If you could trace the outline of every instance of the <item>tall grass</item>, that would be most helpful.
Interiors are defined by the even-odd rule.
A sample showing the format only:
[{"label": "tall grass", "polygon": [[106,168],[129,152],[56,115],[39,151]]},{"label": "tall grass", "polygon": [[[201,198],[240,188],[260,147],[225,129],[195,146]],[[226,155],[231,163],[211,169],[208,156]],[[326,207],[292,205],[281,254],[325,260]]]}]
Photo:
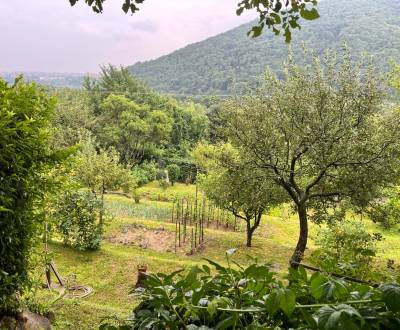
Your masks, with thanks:
[{"label": "tall grass", "polygon": [[109,212],[115,217],[129,217],[141,219],[152,220],[166,220],[170,219],[171,215],[171,206],[165,203],[155,204],[156,205],[146,203],[146,204],[141,203],[137,204],[132,201],[127,202],[123,200],[117,199],[107,199],[106,202],[106,207]]}]

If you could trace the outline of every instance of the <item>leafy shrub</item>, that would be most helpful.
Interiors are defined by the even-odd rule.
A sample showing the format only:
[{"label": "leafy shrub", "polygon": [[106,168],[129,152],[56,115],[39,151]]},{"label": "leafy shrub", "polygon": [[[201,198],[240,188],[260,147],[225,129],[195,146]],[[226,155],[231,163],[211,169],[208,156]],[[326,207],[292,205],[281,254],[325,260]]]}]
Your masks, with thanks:
[{"label": "leafy shrub", "polygon": [[378,202],[374,204],[372,208],[368,212],[369,216],[373,222],[378,223],[384,228],[388,229],[394,226],[400,222],[400,199],[396,196],[390,196],[386,201],[378,203]]},{"label": "leafy shrub", "polygon": [[153,162],[145,162],[140,165],[135,166],[133,169],[133,175],[136,179],[137,182],[139,186],[142,186],[156,179],[157,171],[157,167],[155,163]]},{"label": "leafy shrub", "polygon": [[320,247],[313,254],[314,261],[323,269],[330,272],[338,272],[359,277],[362,277],[369,273],[371,263],[376,254],[376,243],[383,238],[378,233],[370,234],[364,224],[359,221],[344,220],[340,222],[333,222],[326,227],[321,229],[317,234],[316,244]]},{"label": "leafy shrub", "polygon": [[170,180],[172,185],[179,180],[181,173],[180,167],[178,165],[174,164],[171,164],[166,167],[168,174],[168,176]]},{"label": "leafy shrub", "polygon": [[80,250],[94,250],[100,247],[103,230],[102,225],[99,221],[100,214],[103,212],[103,204],[101,200],[97,199],[93,193],[89,192],[73,192],[65,194],[58,204],[55,216],[59,220],[58,229],[62,236],[64,244],[71,246]]},{"label": "leafy shrub", "polygon": [[[120,329],[263,329],[394,329],[400,325],[400,285],[396,283],[388,283],[377,288],[348,282],[316,273],[309,277],[303,268],[289,270],[288,283],[279,280],[271,270],[270,265],[254,263],[246,267],[235,263],[236,267],[231,267],[230,255],[234,252],[227,250],[227,268],[208,259],[208,263],[215,268],[216,272],[212,272],[209,266],[195,267],[185,275],[180,271],[169,274],[149,274],[145,282],[147,287],[140,293],[142,301],[134,310],[131,324],[120,325]],[[109,327],[106,321],[100,329],[115,329],[115,319]]]},{"label": "leafy shrub", "polygon": [[0,252],[0,314],[14,311],[18,306],[18,296],[26,289],[30,287],[29,269],[31,264],[31,251],[41,228],[41,215],[43,196],[46,191],[50,189],[51,183],[45,181],[45,173],[48,167],[60,159],[59,155],[51,154],[49,147],[49,123],[54,107],[54,102],[44,91],[33,83],[26,83],[18,79],[12,86],[0,78]]},{"label": "leafy shrub", "polygon": [[116,150],[112,148],[106,149],[99,149],[94,138],[90,137],[87,139],[81,141],[81,149],[76,158],[76,170],[79,181],[98,195],[102,195],[105,193],[103,192],[121,189],[125,192],[130,192],[135,190],[137,186],[136,178],[132,175],[131,170],[120,163],[120,156]]}]

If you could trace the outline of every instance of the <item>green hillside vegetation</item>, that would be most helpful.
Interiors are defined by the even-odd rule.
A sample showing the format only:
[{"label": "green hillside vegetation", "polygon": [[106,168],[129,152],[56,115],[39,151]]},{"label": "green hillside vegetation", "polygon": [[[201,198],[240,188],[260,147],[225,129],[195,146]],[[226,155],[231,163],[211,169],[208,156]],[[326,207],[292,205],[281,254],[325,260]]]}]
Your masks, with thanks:
[{"label": "green hillside vegetation", "polygon": [[[289,47],[282,38],[278,38],[268,33],[254,39],[248,38],[247,33],[254,24],[252,22],[206,40],[191,45],[155,60],[135,64],[128,69],[158,91],[176,94],[231,94],[235,92],[241,92],[245,82],[255,82],[257,77],[263,73],[268,65],[278,74],[281,70],[281,62],[286,58]],[[346,41],[353,54],[357,57],[365,52],[373,55],[377,65],[387,68],[390,59],[400,60],[400,3],[396,1],[384,0],[378,2],[367,0],[329,0],[321,1],[318,5],[321,18],[311,22],[303,22],[301,31],[294,32],[291,46],[298,59],[301,55],[298,51],[303,42],[309,48],[314,49],[317,53],[321,53],[328,48],[340,48]]]}]

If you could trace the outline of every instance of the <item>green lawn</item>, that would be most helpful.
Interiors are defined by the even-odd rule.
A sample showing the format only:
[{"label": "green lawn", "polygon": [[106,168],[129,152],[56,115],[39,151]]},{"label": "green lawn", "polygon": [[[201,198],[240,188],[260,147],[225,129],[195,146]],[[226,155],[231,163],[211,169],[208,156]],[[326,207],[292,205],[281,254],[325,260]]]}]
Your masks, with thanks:
[{"label": "green lawn", "polygon": [[[220,230],[209,228],[205,230],[206,248],[197,254],[189,256],[182,251],[176,254],[170,249],[166,251],[156,251],[148,248],[146,249],[130,244],[111,243],[106,237],[120,232],[122,227],[134,224],[145,227],[149,232],[153,229],[161,228],[166,232],[173,232],[175,227],[169,220],[173,198],[180,198],[188,194],[193,196],[195,192],[194,186],[176,185],[165,190],[159,189],[156,182],[140,189],[144,197],[139,204],[123,196],[111,195],[106,196],[107,207],[114,217],[108,225],[102,249],[95,252],[81,252],[65,247],[61,243],[53,242],[50,246],[56,264],[63,277],[70,278],[81,284],[86,284],[94,288],[94,293],[87,298],[74,300],[62,299],[54,305],[56,316],[55,329],[97,329],[101,318],[112,315],[128,316],[136,302],[134,297],[129,295],[136,281],[136,268],[138,263],[146,263],[150,272],[168,272],[183,267],[187,268],[203,262],[205,257],[224,263],[224,252],[230,248],[237,248],[235,260],[241,263],[248,263],[248,255],[264,261],[270,261],[277,272],[285,271],[297,238],[298,226],[295,216],[281,218],[282,211],[278,209],[273,210],[270,215],[264,217],[262,226],[256,232],[252,248],[245,248],[245,233]],[[378,266],[384,268],[388,258],[395,259],[396,263],[400,262],[400,239],[398,230],[384,231],[371,222],[366,222],[371,232],[380,231],[385,238],[379,245]],[[315,238],[317,226],[311,225],[307,256],[314,249],[313,238]],[[44,300],[44,291],[38,295]]]}]

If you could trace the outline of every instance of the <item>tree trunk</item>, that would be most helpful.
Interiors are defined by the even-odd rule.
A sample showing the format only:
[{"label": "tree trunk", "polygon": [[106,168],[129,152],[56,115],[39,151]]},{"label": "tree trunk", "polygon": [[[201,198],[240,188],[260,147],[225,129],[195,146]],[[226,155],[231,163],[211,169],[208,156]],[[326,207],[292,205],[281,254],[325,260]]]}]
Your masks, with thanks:
[{"label": "tree trunk", "polygon": [[253,231],[250,230],[248,225],[247,232],[247,237],[246,246],[248,247],[252,247],[252,239]]},{"label": "tree trunk", "polygon": [[99,227],[102,232],[103,226],[103,221],[104,205],[104,191],[102,188],[101,197],[101,208],[99,218]]},{"label": "tree trunk", "polygon": [[261,219],[262,213],[259,213],[255,215],[254,224],[255,225],[251,226],[251,218],[247,218],[246,220],[247,228],[247,233],[246,231],[247,237],[246,246],[249,247],[253,246],[252,245],[252,238],[255,231],[258,227],[260,223]]},{"label": "tree trunk", "polygon": [[293,254],[290,260],[290,266],[297,269],[298,267],[298,263],[300,263],[303,258],[305,250],[307,245],[308,233],[307,208],[305,204],[298,206],[298,211],[300,230],[299,235],[298,242],[295,249]]}]

